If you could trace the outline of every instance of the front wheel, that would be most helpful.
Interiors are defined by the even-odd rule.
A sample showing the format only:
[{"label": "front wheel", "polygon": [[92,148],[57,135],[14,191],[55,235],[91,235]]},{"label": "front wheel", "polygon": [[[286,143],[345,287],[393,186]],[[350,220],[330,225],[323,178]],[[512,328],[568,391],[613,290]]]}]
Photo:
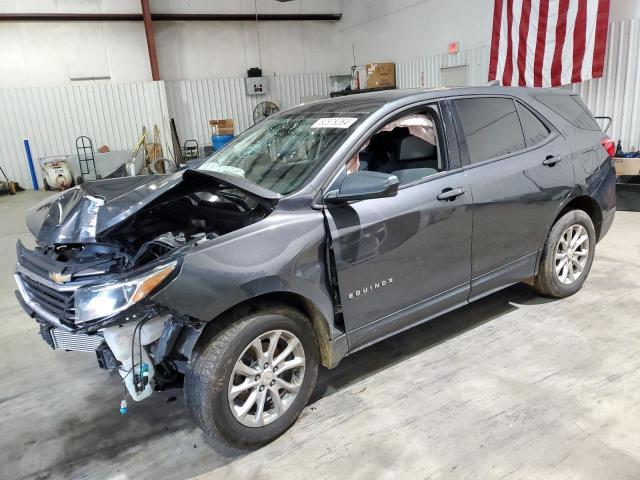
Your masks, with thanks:
[{"label": "front wheel", "polygon": [[258,447],[275,439],[287,430],[296,420],[312,394],[317,376],[319,361],[318,346],[310,321],[297,310],[286,307],[271,306],[254,313],[229,321],[229,325],[199,347],[189,361],[185,378],[185,394],[187,405],[194,418],[213,443],[242,448]]},{"label": "front wheel", "polygon": [[589,273],[594,258],[596,239],[595,229],[591,218],[583,210],[572,210],[561,217],[552,228],[544,248],[540,262],[538,274],[534,280],[533,286],[536,291],[544,295],[559,298],[566,297],[575,293],[581,288]]}]

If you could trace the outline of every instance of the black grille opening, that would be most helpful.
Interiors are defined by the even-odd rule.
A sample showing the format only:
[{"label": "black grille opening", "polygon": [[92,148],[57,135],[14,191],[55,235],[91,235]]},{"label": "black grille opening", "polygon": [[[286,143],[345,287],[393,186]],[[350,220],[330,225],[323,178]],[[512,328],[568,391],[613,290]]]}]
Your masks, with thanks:
[{"label": "black grille opening", "polygon": [[59,291],[41,283],[25,275],[19,275],[27,294],[30,296],[46,310],[55,316],[62,322],[73,327],[75,314],[73,291]]}]

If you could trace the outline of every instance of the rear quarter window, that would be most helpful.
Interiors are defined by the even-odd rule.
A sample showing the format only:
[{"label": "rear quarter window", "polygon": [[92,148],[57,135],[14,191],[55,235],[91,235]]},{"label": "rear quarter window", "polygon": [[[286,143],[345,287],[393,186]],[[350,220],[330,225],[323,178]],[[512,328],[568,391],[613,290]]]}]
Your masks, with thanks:
[{"label": "rear quarter window", "polygon": [[513,153],[526,148],[522,130],[513,100],[509,98],[492,97],[461,98],[453,101],[458,113],[466,139],[470,160],[472,164]]},{"label": "rear quarter window", "polygon": [[547,94],[540,94],[535,96],[536,99],[564,118],[572,124],[580,129],[596,131],[601,131],[600,127],[587,107],[586,107],[578,95]]},{"label": "rear quarter window", "polygon": [[550,133],[548,129],[541,120],[528,109],[518,102],[515,102],[525,138],[526,146],[530,147],[542,142],[547,138]]}]

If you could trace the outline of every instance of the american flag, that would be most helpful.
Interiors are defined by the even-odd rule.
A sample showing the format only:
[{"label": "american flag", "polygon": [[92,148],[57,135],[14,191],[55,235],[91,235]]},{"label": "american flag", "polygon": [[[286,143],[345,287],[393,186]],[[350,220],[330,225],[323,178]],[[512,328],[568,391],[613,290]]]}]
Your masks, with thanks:
[{"label": "american flag", "polygon": [[513,85],[543,87],[560,86],[602,76],[604,63],[609,13],[609,0],[495,0],[489,71],[489,81],[497,80],[503,85]]}]

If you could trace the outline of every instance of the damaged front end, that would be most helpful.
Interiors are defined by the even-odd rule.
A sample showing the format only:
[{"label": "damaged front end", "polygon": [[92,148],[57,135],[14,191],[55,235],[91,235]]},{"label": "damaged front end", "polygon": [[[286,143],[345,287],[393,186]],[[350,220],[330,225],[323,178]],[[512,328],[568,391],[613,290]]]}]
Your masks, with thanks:
[{"label": "damaged front end", "polygon": [[15,279],[18,286],[17,297],[26,312],[39,323],[41,336],[52,348],[75,351],[96,352],[100,367],[118,370],[133,400],[142,400],[158,389],[180,385],[190,351],[206,319],[193,318],[155,302],[153,298],[176,278],[183,259],[195,247],[262,220],[272,212],[280,196],[239,178],[217,173],[188,170],[172,176],[135,177],[87,183],[53,197],[34,208],[27,219],[27,225],[36,238],[36,246],[32,251],[18,241]]}]

